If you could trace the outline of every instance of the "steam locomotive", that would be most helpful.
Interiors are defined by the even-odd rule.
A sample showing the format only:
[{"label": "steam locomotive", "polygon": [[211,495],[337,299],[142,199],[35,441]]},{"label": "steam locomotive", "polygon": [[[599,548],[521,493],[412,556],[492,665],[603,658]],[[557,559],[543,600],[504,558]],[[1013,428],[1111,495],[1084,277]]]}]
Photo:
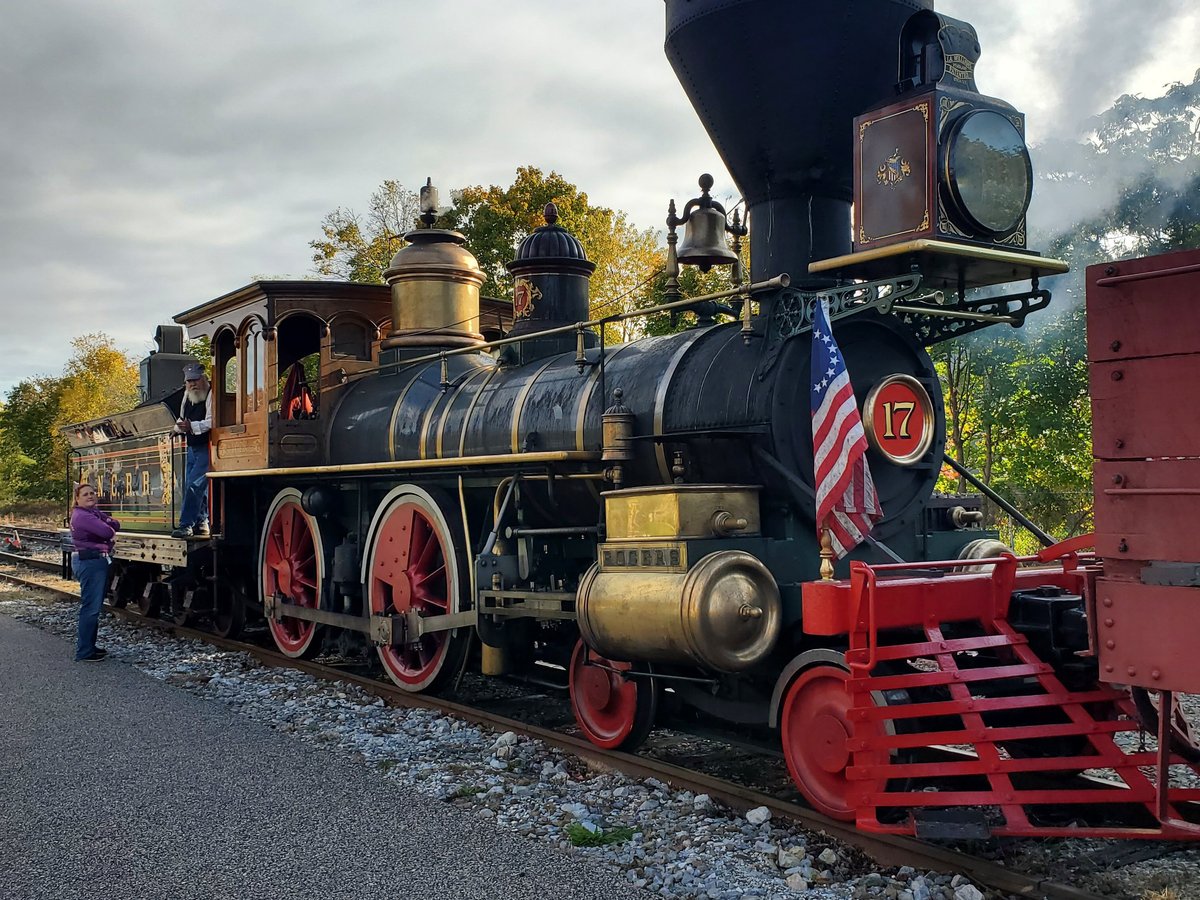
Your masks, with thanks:
[{"label": "steam locomotive", "polygon": [[[143,367],[144,404],[129,413],[69,428],[77,476],[97,480],[114,515],[144,509],[119,539],[113,597],[236,632],[250,615],[264,618],[279,649],[292,658],[369,647],[395,682],[409,691],[439,690],[470,665],[489,675],[564,671],[579,730],[598,746],[633,750],[665,715],[710,717],[777,734],[796,786],[816,809],[868,829],[940,836],[1070,834],[1196,837],[1195,791],[1171,785],[1169,765],[1197,767],[1200,754],[1171,698],[1200,684],[1185,623],[1197,592],[1195,539],[1166,527],[1195,486],[1196,427],[1165,416],[1147,389],[1165,345],[1180,372],[1195,372],[1197,345],[1171,333],[1172,316],[1195,320],[1179,298],[1144,316],[1144,285],[1194,285],[1197,258],[1137,261],[1088,271],[1097,430],[1097,533],[1019,559],[982,525],[980,496],[935,493],[946,438],[941,389],[927,347],[992,324],[1017,326],[1051,299],[1039,280],[1067,268],[1025,247],[1032,174],[1021,113],[975,88],[976,32],[916,0],[797,4],[784,0],[666,0],[667,54],[745,199],[750,227],[750,279],[743,285],[736,245],[747,231],[710,196],[712,180],[668,222],[669,265],[732,266],[732,288],[701,298],[680,298],[673,276],[661,311],[691,313],[684,331],[607,346],[604,326],[626,315],[589,320],[588,285],[594,265],[551,207],[512,260],[513,301],[480,303],[483,274],[459,233],[433,228],[437,198],[423,191],[425,214],[385,273],[388,286],[260,281],[179,314]],[[835,565],[816,519],[809,380],[814,310],[826,304],[869,439],[867,458],[884,514],[865,541]],[[170,437],[183,354],[177,325],[210,337],[213,401],[210,540],[170,538],[178,459]],[[1159,751],[1140,749],[1137,732],[1153,731]],[[1115,782],[1085,783],[1084,772],[1115,772]]]}]

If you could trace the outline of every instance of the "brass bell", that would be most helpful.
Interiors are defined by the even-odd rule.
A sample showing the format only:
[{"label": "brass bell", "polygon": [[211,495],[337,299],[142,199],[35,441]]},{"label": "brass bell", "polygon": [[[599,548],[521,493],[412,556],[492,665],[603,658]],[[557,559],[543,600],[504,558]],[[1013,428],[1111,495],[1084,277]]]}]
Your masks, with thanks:
[{"label": "brass bell", "polygon": [[689,264],[698,266],[702,271],[706,271],[714,265],[731,265],[737,257],[729,247],[725,238],[725,216],[714,208],[701,208],[693,211],[685,226],[684,234],[677,252],[677,259],[680,264]]},{"label": "brass bell", "polygon": [[711,175],[705,174],[699,179],[702,195],[687,202],[682,218],[669,217],[667,225],[685,224],[685,232],[676,254],[678,263],[698,266],[701,271],[708,271],[713,265],[732,265],[738,258],[736,253],[729,248],[724,235],[728,229],[724,208],[708,194],[713,182]]}]

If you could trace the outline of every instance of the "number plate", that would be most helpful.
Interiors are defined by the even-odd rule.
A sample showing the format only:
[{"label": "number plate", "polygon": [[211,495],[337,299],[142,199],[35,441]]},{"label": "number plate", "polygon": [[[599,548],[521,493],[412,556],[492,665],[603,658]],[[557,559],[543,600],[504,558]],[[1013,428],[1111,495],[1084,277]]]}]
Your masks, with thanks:
[{"label": "number plate", "polygon": [[883,380],[870,391],[864,403],[864,424],[867,437],[871,446],[897,465],[908,466],[915,464],[925,455],[931,445],[935,430],[934,414],[930,397],[921,383],[909,375],[895,374]]}]

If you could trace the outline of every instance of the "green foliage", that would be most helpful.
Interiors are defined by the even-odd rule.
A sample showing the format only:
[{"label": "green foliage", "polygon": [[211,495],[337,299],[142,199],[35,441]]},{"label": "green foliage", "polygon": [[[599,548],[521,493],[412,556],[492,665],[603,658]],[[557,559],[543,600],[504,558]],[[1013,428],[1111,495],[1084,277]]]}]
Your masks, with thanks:
[{"label": "green foliage", "polygon": [[[729,267],[718,267],[702,273],[696,266],[681,266],[677,280],[681,298],[691,298],[724,291],[731,287]],[[693,312],[672,313],[667,312],[651,315],[641,322],[644,335],[660,335],[676,332],[695,324],[696,316]],[[665,268],[657,271],[637,306],[641,308],[658,305],[668,302],[666,287],[668,276]],[[743,265],[743,272],[749,270]]]},{"label": "green foliage", "polygon": [[0,414],[0,478],[6,486],[7,500],[22,501],[57,499],[65,494],[65,474],[63,469],[55,470],[52,463],[56,437],[53,427],[58,411],[63,386],[61,378],[35,377],[20,382],[10,390]]},{"label": "green foliage", "polygon": [[195,338],[190,338],[184,342],[184,352],[191,355],[205,366],[211,377],[212,359],[211,343],[208,335],[201,335]]},{"label": "green foliage", "polygon": [[634,828],[626,826],[619,826],[608,830],[602,829],[594,832],[577,822],[571,822],[565,826],[564,831],[572,845],[586,847],[609,846],[630,840],[635,832]]},{"label": "green foliage", "polygon": [[[511,297],[511,280],[504,266],[513,259],[521,240],[544,223],[544,206],[554,201],[559,213],[559,223],[574,234],[596,266],[589,289],[594,317],[632,308],[642,295],[638,293],[663,261],[654,230],[638,230],[622,211],[592,205],[587,194],[558,174],[528,166],[519,168],[511,185],[471,186],[452,192],[453,205],[443,212],[435,226],[461,231],[487,278],[481,289],[484,296]],[[403,246],[402,234],[414,226],[419,209],[419,196],[395,181],[386,181],[372,196],[368,214],[364,217],[350,209],[338,208],[322,219],[322,238],[311,242],[315,270],[321,275],[371,283],[384,283],[383,274],[395,252]],[[620,341],[632,336],[628,330],[614,329],[607,337]]]},{"label": "green foliage", "polygon": [[[1111,201],[1062,230],[1034,241],[1072,264],[1073,273],[1054,284],[1055,305],[1020,331],[993,327],[962,340],[939,345],[931,350],[943,382],[947,413],[947,452],[976,473],[1051,535],[1061,539],[1090,529],[1092,508],[1090,416],[1087,375],[1083,274],[1087,265],[1118,257],[1159,253],[1200,245],[1200,74],[1189,84],[1175,84],[1160,98],[1123,97],[1093,122],[1094,130],[1085,144],[1044,148],[1040,188],[1054,199],[1111,197]],[[1021,553],[1035,549],[1034,541],[995,510],[988,510],[1005,539]],[[941,489],[963,489],[952,474],[942,473]]]},{"label": "green foliage", "polygon": [[[1091,482],[1090,408],[1084,341],[1084,311],[1077,306],[1039,330],[1024,334],[992,328],[957,341],[939,345],[931,351],[944,385],[948,430],[947,453],[970,469],[1046,531],[1059,538],[1082,533],[1090,527],[1092,505]],[[1020,532],[988,504],[989,523],[1000,527],[1007,542],[1023,550],[1035,549]],[[952,472],[939,486],[945,490],[969,490]]]},{"label": "green foliage", "polygon": [[67,445],[57,432],[64,426],[94,419],[136,406],[138,402],[138,367],[104,334],[86,334],[71,341],[74,353],[59,377],[35,377],[21,382],[10,391],[0,413],[0,476],[12,501],[55,500],[65,502]]},{"label": "green foliage", "polygon": [[[629,310],[636,304],[640,290],[663,260],[653,230],[639,230],[629,222],[626,213],[591,204],[588,195],[554,171],[546,175],[539,169],[528,166],[519,168],[511,186],[471,186],[455,193],[455,204],[446,216],[447,225],[462,231],[487,277],[482,289],[485,295],[503,297],[511,295],[511,280],[504,266],[513,259],[522,240],[537,228],[545,224],[544,209],[552,201],[558,210],[558,223],[577,238],[596,268],[590,280],[591,317],[595,318]],[[606,338],[619,342],[633,336],[629,330],[614,326]]]},{"label": "green foliage", "polygon": [[321,275],[354,282],[384,284],[383,275],[395,253],[404,246],[403,235],[415,227],[420,210],[418,194],[394,180],[387,180],[372,194],[365,220],[352,209],[339,207],[326,215],[321,224],[322,238],[310,242],[315,271]]}]

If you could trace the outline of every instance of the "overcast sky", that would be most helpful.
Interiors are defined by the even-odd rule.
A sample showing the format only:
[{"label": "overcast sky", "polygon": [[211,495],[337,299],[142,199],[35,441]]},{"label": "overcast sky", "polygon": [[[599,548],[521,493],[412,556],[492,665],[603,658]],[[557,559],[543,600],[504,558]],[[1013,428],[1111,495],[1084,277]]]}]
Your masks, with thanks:
[{"label": "overcast sky", "polygon": [[[600,204],[626,210],[637,226],[661,228],[667,200],[692,197],[699,172],[712,171],[718,197],[733,193],[732,185],[664,58],[662,0],[349,0],[345,2],[226,0],[19,0],[6,6],[0,40],[0,395],[25,376],[59,373],[76,335],[103,330],[139,358],[149,348],[156,323],[261,276],[310,276],[312,240],[325,213],[340,205],[364,210],[372,190],[389,177],[415,188],[431,175],[444,194],[465,184],[509,184],[519,164],[558,171]],[[1189,81],[1200,63],[1200,16],[1191,0],[940,0],[938,10],[973,22],[984,47],[976,78],[982,92],[1006,99],[1027,114],[1032,142],[1077,126],[1124,92],[1158,96],[1169,81]]]}]

